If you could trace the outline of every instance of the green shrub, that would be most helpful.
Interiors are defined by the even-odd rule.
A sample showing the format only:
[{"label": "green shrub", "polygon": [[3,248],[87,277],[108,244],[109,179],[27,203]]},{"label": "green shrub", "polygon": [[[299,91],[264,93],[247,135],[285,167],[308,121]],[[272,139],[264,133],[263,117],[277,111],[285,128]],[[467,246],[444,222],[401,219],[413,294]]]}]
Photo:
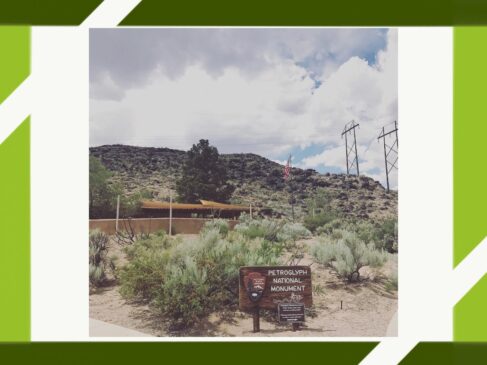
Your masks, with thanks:
[{"label": "green shrub", "polygon": [[142,215],[142,200],[150,200],[154,198],[153,194],[149,191],[145,189],[128,195],[124,194],[121,186],[118,188],[120,197],[120,217],[126,217],[124,218],[134,217],[138,217]]},{"label": "green shrub", "polygon": [[213,219],[213,220],[206,222],[203,228],[203,231],[206,231],[214,229],[218,230],[220,234],[224,237],[228,235],[229,229],[229,225],[227,221],[223,219]]},{"label": "green shrub", "polygon": [[360,238],[366,243],[374,243],[377,249],[385,250],[392,253],[397,251],[397,219],[388,219],[374,224],[367,222],[363,222],[357,223],[349,227],[349,229],[354,230]]},{"label": "green shrub", "polygon": [[332,211],[325,211],[327,212],[323,212],[313,215],[309,215],[304,218],[304,225],[309,231],[314,232],[319,228],[336,219],[336,213]]},{"label": "green shrub", "polygon": [[305,227],[300,223],[294,223],[288,222],[282,226],[282,228],[277,234],[277,240],[281,242],[290,241],[294,241],[311,236],[311,232]]},{"label": "green shrub", "polygon": [[89,238],[89,278],[90,284],[96,287],[101,285],[105,282],[106,278],[106,272],[110,265],[107,256],[108,246],[108,242],[109,238],[106,234],[98,230],[90,231]]},{"label": "green shrub", "polygon": [[278,242],[278,233],[286,222],[282,221],[264,218],[247,219],[246,216],[240,216],[240,223],[235,226],[235,230],[250,239],[257,238],[259,237],[269,241]]},{"label": "green shrub", "polygon": [[346,220],[339,218],[341,219],[334,219],[330,221],[322,226],[319,226],[315,231],[316,234],[320,235],[327,234],[325,235],[330,235],[335,230],[341,229],[348,225],[349,224]]},{"label": "green shrub", "polygon": [[377,248],[382,248],[392,253],[398,252],[398,228],[397,219],[388,219],[380,223],[379,222],[376,232],[376,238],[375,236],[376,243],[381,243]]},{"label": "green shrub", "polygon": [[321,235],[335,235],[337,230],[345,230],[355,232],[360,240],[367,244],[373,243],[378,250],[385,250],[391,253],[397,252],[397,219],[390,219],[380,222],[373,223],[366,221],[353,222],[341,219],[335,219],[322,226],[317,228],[315,232]]},{"label": "green shrub", "polygon": [[277,265],[282,263],[280,258],[283,252],[283,246],[259,237],[252,239],[233,230],[223,237],[219,225],[215,224],[212,228],[206,227],[196,239],[175,240],[166,236],[162,237],[153,236],[149,239],[138,241],[133,245],[126,248],[129,263],[120,271],[121,292],[125,298],[138,298],[149,302],[163,315],[168,319],[171,328],[189,327],[195,324],[212,312],[228,305],[236,305],[238,301],[238,290],[239,270],[240,266],[267,265]]},{"label": "green shrub", "polygon": [[385,252],[377,250],[373,244],[365,244],[358,236],[356,232],[340,230],[336,235],[342,237],[335,240],[328,236],[322,238],[321,242],[312,248],[311,253],[314,257],[316,261],[333,269],[341,276],[346,278],[350,282],[360,279],[360,269],[365,266],[378,267],[382,266],[388,258]]},{"label": "green shrub", "polygon": [[283,243],[289,241],[294,241],[303,238],[309,237],[312,233],[305,227],[299,223],[288,222],[284,220],[280,220],[264,218],[257,218],[251,219],[247,214],[242,214],[240,218],[240,223],[235,226],[235,231],[250,239],[258,238],[262,238],[267,241],[274,242],[279,242]]},{"label": "green shrub", "polygon": [[393,272],[388,278],[387,283],[386,281],[385,287],[387,291],[397,291],[398,289],[398,277],[397,272]]},{"label": "green shrub", "polygon": [[170,264],[165,270],[166,279],[160,287],[160,291],[155,292],[154,301],[155,307],[159,309],[161,313],[169,318],[171,323],[172,328],[191,325],[197,323],[202,317],[207,315],[211,309],[210,305],[209,288],[207,282],[206,270],[198,268],[196,263],[193,258],[187,257],[184,261],[184,265],[180,265]]},{"label": "green shrub", "polygon": [[165,278],[165,266],[169,263],[170,257],[168,250],[171,246],[171,239],[166,234],[158,236],[154,235],[148,239],[136,241],[136,243],[130,246],[126,246],[124,250],[129,263],[119,270],[118,274],[121,285],[120,293],[125,297],[142,299],[150,301],[158,291],[162,289],[161,284]]},{"label": "green shrub", "polygon": [[113,181],[113,173],[108,170],[98,158],[91,156],[89,158],[89,216],[91,219],[106,218],[114,218],[116,213],[117,201],[118,196],[120,199],[120,216],[125,218],[138,216],[142,213],[141,208],[142,200],[153,198],[153,194],[147,190],[143,190],[129,195],[124,194],[122,184]]},{"label": "green shrub", "polygon": [[[377,236],[377,227],[373,224],[367,221],[364,221],[348,225],[347,229],[355,232],[360,240],[367,244],[374,242],[375,243]],[[376,247],[381,249],[384,247]]]}]

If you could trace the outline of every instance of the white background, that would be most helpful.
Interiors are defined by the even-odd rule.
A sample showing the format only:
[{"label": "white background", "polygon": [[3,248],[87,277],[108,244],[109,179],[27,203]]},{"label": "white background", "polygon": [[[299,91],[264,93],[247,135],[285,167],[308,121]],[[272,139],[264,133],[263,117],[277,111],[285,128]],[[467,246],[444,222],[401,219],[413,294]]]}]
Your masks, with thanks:
[{"label": "white background", "polygon": [[[31,139],[32,233],[32,341],[66,341],[99,340],[89,338],[88,255],[88,111],[89,105],[88,78],[88,44],[89,32],[88,28],[34,27],[32,33],[32,135]],[[452,340],[452,312],[448,282],[452,269],[452,28],[399,28],[399,129],[400,149],[399,196],[399,338],[384,340],[392,345],[423,340]],[[279,341],[306,341],[381,340],[376,338],[279,338]],[[186,338],[169,338],[173,341],[189,340]],[[101,340],[124,340],[120,338],[105,338]],[[169,340],[159,338],[142,340]],[[236,340],[226,338],[214,340]]]}]

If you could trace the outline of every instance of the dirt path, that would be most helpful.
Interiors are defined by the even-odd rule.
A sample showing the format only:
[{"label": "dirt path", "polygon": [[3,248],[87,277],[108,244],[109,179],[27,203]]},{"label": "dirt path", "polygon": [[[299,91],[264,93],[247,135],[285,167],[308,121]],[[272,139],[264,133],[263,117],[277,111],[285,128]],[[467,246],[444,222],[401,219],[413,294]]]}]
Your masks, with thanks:
[{"label": "dirt path", "polygon": [[98,290],[90,295],[90,318],[96,319],[104,322],[132,329],[155,336],[159,336],[163,335],[162,324],[152,312],[147,305],[135,303],[131,303],[124,300],[119,293],[119,286],[111,286],[113,287],[102,288]]}]

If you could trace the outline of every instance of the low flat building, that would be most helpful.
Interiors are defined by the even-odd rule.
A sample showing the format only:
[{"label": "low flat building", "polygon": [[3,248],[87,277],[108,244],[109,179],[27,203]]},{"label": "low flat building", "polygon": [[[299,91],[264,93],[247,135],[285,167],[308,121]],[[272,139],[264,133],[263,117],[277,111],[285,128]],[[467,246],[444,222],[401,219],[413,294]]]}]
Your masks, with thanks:
[{"label": "low flat building", "polygon": [[206,218],[211,217],[215,218],[238,219],[241,213],[250,213],[250,206],[239,205],[222,203],[204,200],[200,200],[200,204],[194,203],[175,203],[155,201],[143,201],[141,207],[144,217],[150,217],[157,218],[170,216],[170,211],[172,208],[172,216],[175,218]]}]

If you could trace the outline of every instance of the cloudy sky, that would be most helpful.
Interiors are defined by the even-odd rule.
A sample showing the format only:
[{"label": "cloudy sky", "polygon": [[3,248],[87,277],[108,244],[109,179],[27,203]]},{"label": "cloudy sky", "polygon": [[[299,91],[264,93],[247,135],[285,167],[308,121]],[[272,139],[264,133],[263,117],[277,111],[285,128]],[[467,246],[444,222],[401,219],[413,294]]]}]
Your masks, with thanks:
[{"label": "cloudy sky", "polygon": [[[282,163],[292,153],[294,166],[316,169],[321,172],[346,172],[344,140],[340,136],[345,124],[354,119],[360,126],[356,133],[361,172],[385,183],[383,145],[376,140],[383,125],[388,129],[397,118],[397,31],[393,29],[234,29],[128,28],[124,29],[92,29],[90,35],[90,146],[118,143],[141,146],[167,147],[186,150],[201,138],[207,139],[223,153],[252,152]],[[397,172],[393,172],[391,187],[397,187]]]}]

